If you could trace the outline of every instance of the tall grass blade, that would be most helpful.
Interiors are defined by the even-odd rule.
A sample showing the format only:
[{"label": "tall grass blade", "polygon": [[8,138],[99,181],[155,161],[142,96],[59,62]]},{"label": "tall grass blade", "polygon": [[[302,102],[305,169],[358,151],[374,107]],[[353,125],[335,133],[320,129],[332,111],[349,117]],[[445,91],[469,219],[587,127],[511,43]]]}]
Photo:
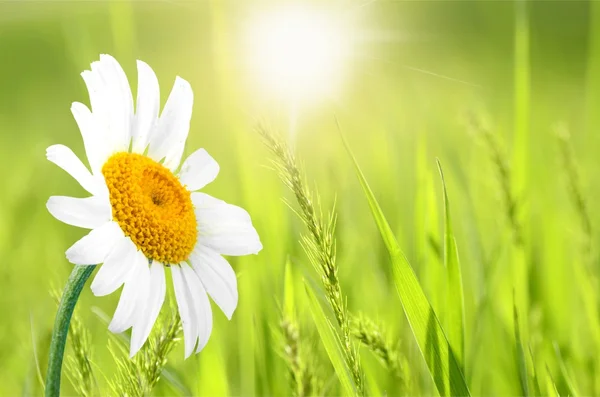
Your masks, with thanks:
[{"label": "tall grass blade", "polygon": [[519,372],[519,377],[521,389],[521,394],[526,397],[530,395],[529,390],[528,374],[526,358],[521,337],[520,327],[517,306],[516,301],[513,306],[514,326],[514,330],[516,347],[517,361]]},{"label": "tall grass blade", "polygon": [[465,336],[464,323],[464,297],[463,292],[462,277],[456,240],[454,235],[451,221],[449,201],[444,177],[441,165],[438,159],[437,164],[443,188],[445,219],[444,248],[444,262],[447,273],[448,283],[446,299],[447,313],[447,325],[448,339],[463,374],[465,370],[464,353]]},{"label": "tall grass blade", "polygon": [[36,372],[37,378],[43,390],[45,388],[45,384],[43,376],[41,370],[37,350],[37,340],[34,329],[33,316],[31,312],[29,316],[30,318],[30,328],[32,347],[33,353]]},{"label": "tall grass blade", "polygon": [[586,93],[585,107],[586,105],[586,137],[591,139],[596,135],[598,126],[600,125],[600,115],[597,109],[600,104],[600,2],[591,1],[589,4],[588,38],[586,78],[585,85]]},{"label": "tall grass blade", "polygon": [[[512,186],[511,190],[516,197],[522,200],[527,197],[528,183],[530,166],[529,161],[531,98],[531,84],[530,35],[528,8],[528,0],[515,0],[514,82],[514,106],[515,106],[512,172]],[[528,286],[529,280],[526,253],[527,248],[526,241],[528,233],[527,210],[527,205],[523,202],[515,224],[520,224],[519,242],[513,254],[513,285],[516,291],[517,306],[525,319],[528,315]],[[524,335],[528,335],[527,322],[521,330]]]},{"label": "tall grass blade", "polygon": [[539,375],[536,369],[535,361],[534,358],[532,350],[530,345],[529,349],[529,353],[532,364],[533,362],[532,369],[532,380],[534,395],[536,396],[540,396],[542,395],[540,386],[539,381]]},{"label": "tall grass blade", "polygon": [[333,366],[342,387],[343,395],[357,395],[357,390],[351,372],[346,364],[341,343],[334,329],[333,324],[329,321],[321,304],[316,296],[315,292],[310,284],[306,281],[305,286],[308,299],[309,309],[317,328],[320,337],[330,360]]},{"label": "tall grass blade", "polygon": [[466,396],[471,395],[469,391],[459,364],[450,346],[439,321],[420,284],[412,268],[401,249],[352,152],[348,144],[342,135],[345,147],[354,164],[356,173],[370,207],[373,216],[390,256],[393,268],[394,280],[404,311],[421,352],[426,361],[430,373],[440,395]]},{"label": "tall grass blade", "polygon": [[559,397],[560,395],[556,386],[556,384],[550,371],[549,367],[546,364],[546,375],[545,382],[547,390],[546,395],[552,397]]},{"label": "tall grass blade", "polygon": [[567,368],[558,345],[555,341],[553,345],[555,352],[560,371],[566,385],[569,397],[576,397],[580,395],[578,388],[575,383]]},{"label": "tall grass blade", "polygon": [[515,110],[514,142],[513,183],[512,189],[518,197],[523,197],[523,190],[527,187],[528,156],[530,121],[530,84],[529,25],[527,9],[528,5],[526,0],[515,0],[515,7],[514,66],[514,102]]}]

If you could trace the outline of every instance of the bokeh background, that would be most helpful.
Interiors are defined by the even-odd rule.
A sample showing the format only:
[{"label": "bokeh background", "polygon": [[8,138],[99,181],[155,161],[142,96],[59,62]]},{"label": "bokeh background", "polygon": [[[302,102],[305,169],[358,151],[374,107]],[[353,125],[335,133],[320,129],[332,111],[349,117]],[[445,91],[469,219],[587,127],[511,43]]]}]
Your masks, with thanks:
[{"label": "bokeh background", "polygon": [[[599,226],[598,183],[600,138],[600,1],[347,1],[310,3],[348,16],[352,41],[351,55],[340,69],[341,83],[327,96],[316,92],[295,109],[294,134],[290,134],[290,106],[269,96],[248,67],[245,26],[253,14],[282,5],[278,1],[0,1],[0,395],[42,395],[37,367],[45,374],[47,350],[56,307],[49,290],[63,286],[72,268],[63,252],[86,232],[53,220],[44,206],[49,195],[85,195],[68,175],[45,159],[45,147],[65,143],[83,157],[83,143],[69,109],[73,101],[89,102],[80,73],[103,52],[116,56],[136,89],[136,58],[151,64],[159,79],[163,104],[177,74],[191,82],[196,98],[186,154],[202,146],[222,165],[220,175],[207,192],[249,210],[265,248],[257,257],[230,258],[239,278],[240,304],[231,322],[213,305],[215,322],[210,342],[202,353],[185,361],[181,344],[168,359],[189,394],[200,395],[287,395],[291,393],[276,334],[280,323],[285,261],[289,258],[294,269],[301,332],[311,343],[320,376],[329,384],[328,395],[342,393],[305,303],[302,275],[316,276],[298,242],[304,226],[281,200],[289,195],[270,166],[271,157],[255,130],[256,120],[267,120],[294,146],[311,186],[319,192],[325,211],[336,201],[339,218],[337,237],[339,273],[350,311],[367,313],[400,342],[414,380],[413,394],[434,395],[434,387],[408,327],[392,280],[390,262],[336,128],[336,117],[439,317],[444,323],[444,269],[439,253],[443,230],[442,192],[435,158],[444,166],[465,288],[467,382],[474,395],[517,395],[521,393],[512,324],[513,279],[528,293],[526,317],[527,343],[542,379],[553,379],[559,392],[567,393],[565,370],[582,395],[600,394],[598,311],[583,304],[598,301],[598,256],[587,251],[586,238],[561,157],[557,125],[569,131],[572,160],[576,162],[594,241]],[[93,310],[113,315],[119,294],[97,299],[86,286],[77,311],[92,334],[95,370],[101,393],[116,368],[107,347],[107,325]],[[474,114],[493,134],[510,169],[510,190],[516,200],[524,245],[515,245],[502,187],[489,145],[469,120]],[[360,355],[369,380],[390,396],[404,393],[371,353],[363,348]],[[181,395],[183,390],[162,379],[153,392],[157,395]],[[65,378],[62,392],[72,396],[74,389]]]}]

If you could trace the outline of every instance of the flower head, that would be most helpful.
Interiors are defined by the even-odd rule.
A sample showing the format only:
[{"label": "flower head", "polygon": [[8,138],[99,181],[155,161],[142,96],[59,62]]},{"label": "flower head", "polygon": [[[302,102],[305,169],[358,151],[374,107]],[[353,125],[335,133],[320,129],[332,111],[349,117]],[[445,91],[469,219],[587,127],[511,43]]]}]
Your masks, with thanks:
[{"label": "flower head", "polygon": [[194,152],[180,165],[192,113],[193,93],[188,82],[178,77],[159,117],[159,86],[155,74],[147,64],[138,60],[138,88],[135,112],[133,99],[126,75],[116,60],[108,55],[101,55],[82,76],[88,88],[92,110],[80,103],[74,102],[71,109],[81,132],[91,172],[69,148],[63,145],[55,145],[47,148],[47,158],[70,174],[92,196],[85,198],[54,196],[48,200],[47,207],[50,213],[63,223],[92,230],[66,251],[67,258],[72,264],[89,265],[102,264],[91,285],[92,292],[98,296],[110,294],[123,286],[120,299],[109,329],[116,333],[132,328],[130,355],[134,355],[146,341],[160,311],[166,295],[165,266],[171,269],[176,299],[183,325],[186,358],[194,351],[199,352],[207,344],[212,328],[212,315],[209,294],[229,319],[234,313],[238,299],[236,275],[228,262],[220,255],[238,255],[257,254],[263,247],[246,210],[197,191],[215,179],[219,171],[217,162],[202,148]]}]

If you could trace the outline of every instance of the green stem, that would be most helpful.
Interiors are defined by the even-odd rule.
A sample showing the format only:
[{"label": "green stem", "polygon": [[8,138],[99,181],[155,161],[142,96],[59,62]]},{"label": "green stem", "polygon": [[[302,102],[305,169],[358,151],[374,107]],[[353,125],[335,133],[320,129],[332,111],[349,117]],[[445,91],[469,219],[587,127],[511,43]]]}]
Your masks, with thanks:
[{"label": "green stem", "polygon": [[75,266],[67,282],[58,308],[51,340],[45,389],[45,397],[58,397],[60,394],[60,389],[61,371],[65,347],[71,319],[75,306],[84,285],[96,266],[92,265],[89,266]]}]

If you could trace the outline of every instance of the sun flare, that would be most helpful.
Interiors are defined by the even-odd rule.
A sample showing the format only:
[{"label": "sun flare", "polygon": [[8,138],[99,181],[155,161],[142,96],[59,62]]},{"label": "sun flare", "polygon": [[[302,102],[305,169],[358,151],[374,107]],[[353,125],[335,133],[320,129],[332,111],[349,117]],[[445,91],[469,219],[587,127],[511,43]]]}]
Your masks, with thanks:
[{"label": "sun flare", "polygon": [[340,16],[327,11],[296,6],[283,8],[259,14],[252,21],[247,34],[250,63],[254,73],[261,85],[261,89],[265,89],[279,98],[297,101],[309,99],[313,100],[318,97],[332,94],[339,84],[344,71],[345,62],[350,50],[350,37]]}]

